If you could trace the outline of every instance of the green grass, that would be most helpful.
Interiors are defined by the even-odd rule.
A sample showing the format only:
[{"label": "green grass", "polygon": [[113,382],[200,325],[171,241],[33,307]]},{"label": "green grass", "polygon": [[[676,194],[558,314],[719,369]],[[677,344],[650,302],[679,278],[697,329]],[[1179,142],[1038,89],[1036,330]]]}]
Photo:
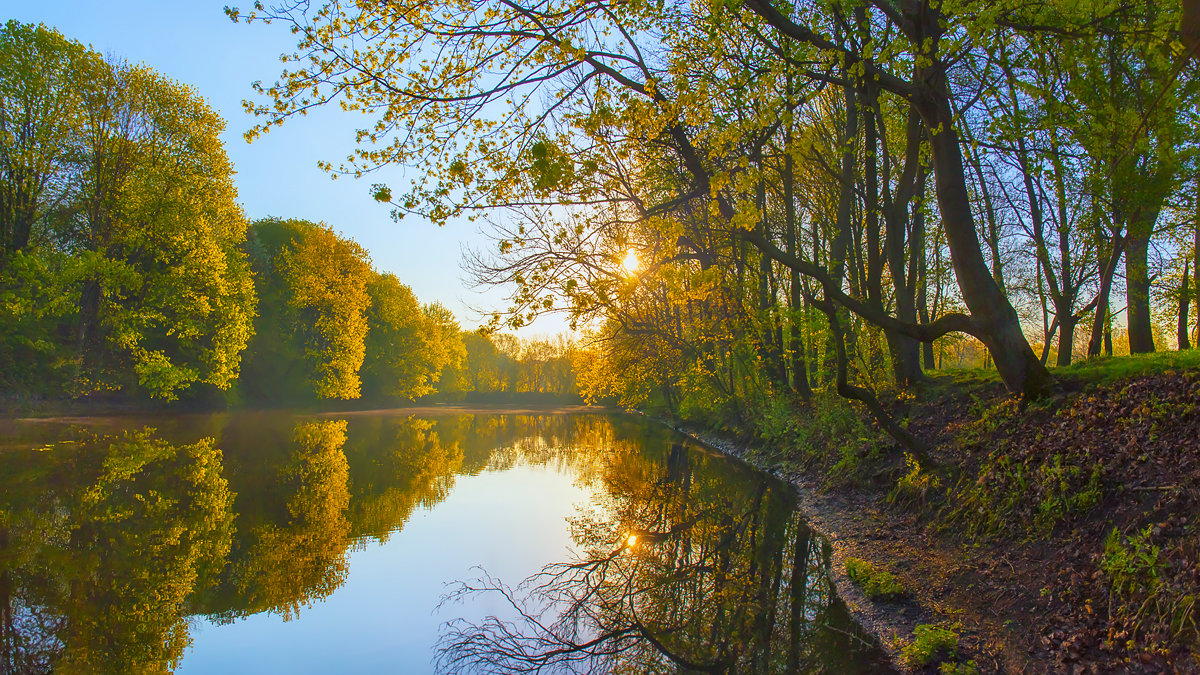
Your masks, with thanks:
[{"label": "green grass", "polygon": [[906,593],[905,589],[896,577],[888,572],[877,570],[869,562],[848,556],[845,561],[847,575],[851,581],[861,588],[866,596],[872,600],[889,600],[903,597]]},{"label": "green grass", "polygon": [[[1092,357],[1063,367],[1050,366],[1050,372],[1057,378],[1101,383],[1114,381],[1135,376],[1160,373],[1175,370],[1200,369],[1200,348],[1183,351],[1161,351],[1149,354]],[[950,369],[927,372],[926,390],[931,393],[948,392],[960,393],[1000,383],[999,376],[994,368],[975,368],[971,369]]]},{"label": "green grass", "polygon": [[1103,356],[1095,357],[1066,366],[1052,368],[1051,372],[1057,377],[1075,379],[1087,382],[1110,382],[1135,376],[1159,373],[1175,370],[1200,369],[1200,348],[1183,351],[1164,351],[1147,354],[1107,357]]}]

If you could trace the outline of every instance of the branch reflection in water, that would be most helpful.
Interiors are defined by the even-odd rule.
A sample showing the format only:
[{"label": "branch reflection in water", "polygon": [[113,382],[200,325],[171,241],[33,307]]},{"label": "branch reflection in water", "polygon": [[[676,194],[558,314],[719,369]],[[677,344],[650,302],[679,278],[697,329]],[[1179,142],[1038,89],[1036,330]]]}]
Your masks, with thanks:
[{"label": "branch reflection in water", "polygon": [[656,672],[741,673],[808,672],[882,672],[888,669],[877,647],[859,633],[830,587],[828,543],[810,530],[796,511],[791,489],[772,479],[732,482],[694,460],[697,454],[675,443],[664,463],[624,463],[616,452],[599,478],[605,485],[592,510],[571,523],[579,555],[567,562],[553,563],[513,587],[481,569],[479,578],[454,584],[442,602],[444,607],[460,601],[478,605],[489,596],[500,600],[505,612],[475,621],[456,619],[443,625],[436,664],[441,672],[529,673],[538,672]]}]

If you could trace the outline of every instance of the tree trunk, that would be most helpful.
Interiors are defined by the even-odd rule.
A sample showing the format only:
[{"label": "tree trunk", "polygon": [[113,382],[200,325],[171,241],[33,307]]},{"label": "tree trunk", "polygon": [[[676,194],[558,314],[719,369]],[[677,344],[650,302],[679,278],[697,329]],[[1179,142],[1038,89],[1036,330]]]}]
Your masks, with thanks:
[{"label": "tree trunk", "polygon": [[[1122,256],[1125,244],[1125,238],[1115,234],[1112,239],[1112,249],[1100,271],[1100,286],[1088,350],[1088,356],[1097,356],[1101,353],[1110,311],[1110,297],[1113,277],[1118,263]],[[1106,351],[1110,356],[1112,352],[1111,346]]]},{"label": "tree trunk", "polygon": [[1178,303],[1178,324],[1177,328],[1178,350],[1187,350],[1191,348],[1189,337],[1188,313],[1191,296],[1189,285],[1188,266],[1185,262]]},{"label": "tree trunk", "polygon": [[[919,212],[914,219],[914,225],[920,225],[919,231],[922,235],[919,244],[914,240],[913,247],[920,246],[917,251],[918,259],[918,270],[916,306],[919,318],[922,323],[929,323],[931,318],[928,303],[928,267],[924,236],[923,217]],[[922,342],[921,347],[924,370],[934,370],[936,366],[932,342]]]},{"label": "tree trunk", "polygon": [[964,300],[980,330],[978,335],[992,354],[1001,378],[1009,390],[1036,399],[1048,393],[1053,385],[1052,377],[1033,351],[1023,333],[1017,313],[995,281],[983,257],[967,190],[960,146],[950,105],[944,65],[937,63],[933,81],[916,104],[930,133],[937,199],[951,252],[952,263]]},{"label": "tree trunk", "polygon": [[[801,323],[802,313],[802,284],[799,272],[793,269],[790,273],[790,285],[789,302],[791,310],[790,333],[790,364],[792,377],[791,388],[805,401],[810,400],[812,396],[805,357],[805,345],[803,339]],[[792,154],[788,152],[784,154],[783,181],[785,224],[785,243],[789,254],[798,255],[796,212],[793,187],[794,175]]]},{"label": "tree trunk", "polygon": [[800,654],[806,643],[807,623],[808,623],[806,610],[810,541],[811,531],[804,522],[797,520],[794,525],[797,530],[796,534],[791,576],[789,604],[790,613],[789,628],[790,635],[787,672],[794,673],[802,672],[802,663]]},{"label": "tree trunk", "polygon": [[1193,281],[1196,309],[1196,344],[1200,348],[1200,177],[1197,180],[1197,212],[1194,224],[1193,261]]},{"label": "tree trunk", "polygon": [[1070,365],[1073,353],[1074,335],[1078,319],[1069,309],[1057,308],[1058,316],[1059,341],[1058,352],[1056,362],[1057,367]]},{"label": "tree trunk", "polygon": [[1149,230],[1144,222],[1136,224],[1131,223],[1125,257],[1126,263],[1127,313],[1129,347],[1132,354],[1155,352],[1150,310],[1148,263]]}]

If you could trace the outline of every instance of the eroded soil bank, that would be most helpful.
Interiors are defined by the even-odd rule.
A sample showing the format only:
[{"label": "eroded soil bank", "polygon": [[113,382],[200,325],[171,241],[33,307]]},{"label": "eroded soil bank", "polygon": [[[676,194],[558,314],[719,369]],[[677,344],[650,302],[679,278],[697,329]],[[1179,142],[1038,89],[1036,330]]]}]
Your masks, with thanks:
[{"label": "eroded soil bank", "polygon": [[[1027,673],[1200,673],[1197,624],[1200,620],[1200,432],[1200,372],[1190,369],[1100,381],[1064,378],[1062,392],[1050,401],[1028,406],[1007,396],[995,382],[940,382],[894,413],[930,445],[934,466],[919,467],[890,446],[860,450],[861,462],[846,471],[844,449],[829,447],[825,456],[843,457],[837,468],[813,451],[811,430],[795,428],[791,436],[806,436],[806,447],[788,447],[787,434],[774,438],[712,430],[677,420],[672,426],[720,450],[742,458],[795,484],[807,519],[833,541],[835,582],[857,620],[880,637],[899,667],[918,672],[964,672],[968,661],[980,672]],[[936,624],[958,632],[958,657],[935,659],[919,669],[908,666],[902,650],[919,624]],[[897,576],[906,591],[900,600],[872,601],[846,575],[846,559],[859,558]]]}]

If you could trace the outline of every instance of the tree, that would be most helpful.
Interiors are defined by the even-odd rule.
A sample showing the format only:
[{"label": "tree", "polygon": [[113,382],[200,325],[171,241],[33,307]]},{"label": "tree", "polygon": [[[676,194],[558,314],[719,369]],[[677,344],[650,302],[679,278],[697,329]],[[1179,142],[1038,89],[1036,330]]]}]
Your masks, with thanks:
[{"label": "tree", "polygon": [[367,287],[371,272],[368,256],[359,244],[336,235],[328,226],[307,221],[268,218],[253,223],[248,244],[262,309],[255,331],[256,335],[248,350],[241,384],[251,398],[268,401],[358,398],[361,385],[359,371],[365,356],[365,342],[368,326],[366,314],[370,302]]},{"label": "tree", "polygon": [[328,596],[344,584],[348,573],[347,550],[350,544],[348,514],[350,496],[348,487],[349,467],[344,451],[347,424],[345,420],[325,420],[299,423],[292,430],[288,460],[274,478],[286,500],[283,519],[257,525],[251,533],[251,544],[230,571],[244,599],[235,616],[267,611],[281,615],[285,621],[295,618],[302,608]]},{"label": "tree", "polygon": [[6,554],[0,569],[0,611],[6,619],[0,627],[5,669],[15,672],[56,671],[93,671],[117,666],[132,672],[170,672],[178,666],[189,643],[188,603],[216,581],[230,550],[233,529],[232,496],[222,475],[222,454],[210,438],[179,447],[163,441],[149,428],[111,437],[84,436],[80,443],[4,454],[4,470],[9,488],[0,499],[0,508],[8,515],[3,526]]},{"label": "tree", "polygon": [[78,133],[82,123],[82,100],[85,90],[97,85],[92,76],[105,70],[105,65],[97,54],[52,29],[9,20],[0,31],[0,244],[0,271],[7,262],[7,257],[28,245],[35,227],[54,211],[65,206],[64,202],[71,194],[69,183],[76,172],[77,156],[83,149],[79,145]]},{"label": "tree", "polygon": [[[249,107],[267,118],[258,131],[264,131],[306,108],[339,98],[351,109],[387,110],[375,126],[359,135],[363,145],[340,170],[358,175],[384,163],[429,162],[432,185],[420,185],[395,201],[399,211],[419,211],[438,222],[461,211],[546,200],[570,204],[596,203],[612,197],[596,191],[588,162],[569,156],[569,134],[551,130],[551,120],[584,132],[610,120],[642,127],[650,138],[670,143],[689,176],[685,197],[713,193],[722,218],[747,227],[754,221],[752,204],[721,197],[721,185],[731,175],[709,165],[686,123],[698,101],[672,80],[671,63],[648,63],[640,44],[638,25],[667,25],[666,9],[653,6],[592,7],[568,3],[552,8],[506,4],[487,8],[487,26],[476,25],[476,13],[437,3],[409,7],[349,8],[332,2],[307,15],[301,5],[251,17],[291,22],[303,36],[295,59],[312,60],[312,67],[287,71],[274,86],[259,88],[272,101]],[[877,80],[881,88],[909,101],[930,133],[936,190],[962,294],[975,316],[954,322],[955,328],[969,330],[990,346],[1005,381],[1015,391],[1038,395],[1049,385],[1049,376],[1026,342],[1015,311],[993,280],[981,254],[971,210],[946,72],[952,55],[941,53],[942,22],[959,18],[904,5],[905,21],[881,11],[880,21],[894,21],[904,36],[895,49],[927,49],[907,62],[916,63],[910,78],[892,73],[861,52],[862,44],[840,43],[792,20],[764,1],[746,5],[820,63],[837,71],[839,62]],[[440,41],[438,62],[392,68],[404,49],[419,54],[422,43]],[[795,265],[806,275],[824,276],[816,269],[751,236],[746,239],[784,265]],[[508,106],[551,85],[559,89],[540,113]],[[386,26],[371,51],[354,50],[355,36]],[[598,115],[575,114],[573,103],[594,93]],[[683,13],[678,25],[704,27],[721,19]],[[486,117],[491,105],[505,105],[504,122]],[[918,338],[934,339],[937,329],[904,328]],[[608,44],[598,37],[609,29],[622,38]],[[870,320],[901,326],[867,310]],[[376,196],[390,198],[390,190],[379,189]],[[728,140],[736,129],[720,132]],[[826,292],[840,290],[825,282]]]},{"label": "tree", "polygon": [[231,166],[218,139],[225,123],[191,90],[144,67],[109,62],[48,29],[9,22],[3,30],[0,69],[0,198],[6,249],[0,267],[0,291],[14,302],[5,302],[6,323],[15,328],[0,351],[12,354],[5,380],[31,379],[22,370],[42,369],[74,395],[117,389],[171,400],[186,392],[197,395],[200,386],[226,390],[239,373],[240,353],[249,339],[255,299],[242,246],[247,225],[235,200]]},{"label": "tree", "polygon": [[394,275],[373,273],[368,289],[371,301],[367,314],[366,355],[362,370],[364,394],[369,397],[386,397],[413,400],[435,392],[441,382],[443,371],[457,367],[462,357],[462,341],[452,315],[440,305],[421,306],[409,288],[401,283]]}]

